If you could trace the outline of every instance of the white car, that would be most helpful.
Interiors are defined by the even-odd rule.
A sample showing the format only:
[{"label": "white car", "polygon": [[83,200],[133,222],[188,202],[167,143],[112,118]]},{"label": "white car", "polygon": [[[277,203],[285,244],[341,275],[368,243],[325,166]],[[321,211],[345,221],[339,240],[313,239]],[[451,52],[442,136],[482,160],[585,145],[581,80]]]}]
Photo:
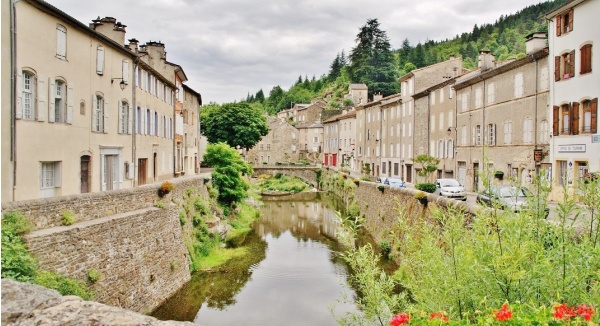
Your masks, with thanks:
[{"label": "white car", "polygon": [[464,188],[457,180],[453,179],[437,179],[435,183],[436,185],[436,191],[433,193],[444,197],[456,199],[466,201],[467,197]]}]

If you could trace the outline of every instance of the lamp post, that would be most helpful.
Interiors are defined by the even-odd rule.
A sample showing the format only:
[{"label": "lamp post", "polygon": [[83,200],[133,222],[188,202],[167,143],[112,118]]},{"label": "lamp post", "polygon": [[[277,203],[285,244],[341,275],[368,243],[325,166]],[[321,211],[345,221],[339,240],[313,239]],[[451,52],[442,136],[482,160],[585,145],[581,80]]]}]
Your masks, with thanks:
[{"label": "lamp post", "polygon": [[123,90],[124,90],[127,85],[127,84],[124,80],[123,78],[111,78],[111,84],[113,84],[115,80],[121,80],[121,83],[120,81],[119,85],[122,91]]}]

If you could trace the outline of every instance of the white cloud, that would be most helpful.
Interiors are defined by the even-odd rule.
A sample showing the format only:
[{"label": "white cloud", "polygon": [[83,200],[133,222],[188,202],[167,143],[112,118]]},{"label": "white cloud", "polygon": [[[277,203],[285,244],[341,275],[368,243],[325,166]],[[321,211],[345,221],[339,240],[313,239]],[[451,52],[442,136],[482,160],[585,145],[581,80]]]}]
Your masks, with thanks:
[{"label": "white cloud", "polygon": [[513,13],[541,0],[510,0],[498,1],[476,0],[457,0],[453,1],[431,0],[410,1],[406,0],[360,0],[354,1],[332,0],[148,0],[144,1],[122,0],[84,1],[78,0],[46,0],[51,4],[86,24],[97,17],[112,16],[127,26],[127,38],[136,38],[142,43],[159,40],[165,44],[169,61],[182,65],[189,79],[188,85],[202,94],[205,103],[213,101],[219,103],[238,100],[261,89],[267,94],[275,84],[286,89],[295,82],[299,75],[318,76],[327,73],[331,62],[340,50],[351,51],[359,28],[370,18],[377,18],[390,39],[392,46],[398,48],[406,37],[414,44],[430,39],[441,40],[472,30],[474,24],[493,23],[500,15]]}]

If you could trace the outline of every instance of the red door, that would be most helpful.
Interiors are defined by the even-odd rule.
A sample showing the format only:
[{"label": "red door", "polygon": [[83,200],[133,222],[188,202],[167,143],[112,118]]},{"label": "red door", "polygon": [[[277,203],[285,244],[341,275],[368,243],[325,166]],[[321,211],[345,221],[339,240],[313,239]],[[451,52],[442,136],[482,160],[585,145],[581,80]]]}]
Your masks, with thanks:
[{"label": "red door", "polygon": [[327,166],[328,166],[328,156],[326,153],[324,156],[324,165]]},{"label": "red door", "polygon": [[337,154],[332,154],[332,166],[337,166]]}]

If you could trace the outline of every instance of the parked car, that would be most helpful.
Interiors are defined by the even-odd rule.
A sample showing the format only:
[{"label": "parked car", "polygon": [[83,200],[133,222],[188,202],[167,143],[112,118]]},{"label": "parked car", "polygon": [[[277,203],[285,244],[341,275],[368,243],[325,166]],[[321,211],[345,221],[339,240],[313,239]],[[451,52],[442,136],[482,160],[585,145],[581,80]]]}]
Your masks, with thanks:
[{"label": "parked car", "polygon": [[[535,206],[531,207],[534,203],[533,198],[535,197],[527,188],[515,186],[502,185],[500,186],[492,186],[477,195],[476,202],[492,207],[495,205],[504,210],[510,210],[517,212],[528,210],[535,210]],[[544,207],[544,217],[549,216],[549,207]]]},{"label": "parked car", "polygon": [[386,178],[383,183],[386,185],[389,185],[393,187],[403,188],[407,187],[405,185],[405,182],[398,178]]},{"label": "parked car", "polygon": [[433,193],[445,197],[465,201],[467,200],[467,198],[464,187],[455,179],[436,179],[435,183],[436,187],[436,191]]}]

